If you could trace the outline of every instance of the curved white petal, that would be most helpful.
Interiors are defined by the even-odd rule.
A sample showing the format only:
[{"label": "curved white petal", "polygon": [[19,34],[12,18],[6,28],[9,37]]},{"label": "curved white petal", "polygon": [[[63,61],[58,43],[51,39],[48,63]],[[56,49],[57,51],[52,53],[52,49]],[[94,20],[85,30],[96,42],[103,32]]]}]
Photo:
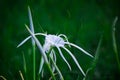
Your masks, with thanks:
[{"label": "curved white petal", "polygon": [[64,79],[61,72],[52,58],[49,56],[52,62],[58,73],[60,77],[60,80],[64,80]]},{"label": "curved white petal", "polygon": [[54,49],[52,49],[53,57],[56,64],[57,57],[56,59],[56,55]]},{"label": "curved white petal", "polygon": [[41,74],[42,78],[44,77],[44,69],[43,67]]},{"label": "curved white petal", "polygon": [[63,36],[67,42],[69,42],[67,36],[63,34],[60,34],[57,36],[61,37],[59,36]]},{"label": "curved white petal", "polygon": [[75,47],[80,50],[87,55],[93,58],[93,56],[80,47],[72,43],[65,42],[65,43],[74,47]]},{"label": "curved white petal", "polygon": [[[49,56],[52,58],[55,63],[56,63],[54,60],[54,53],[51,51]],[[53,64],[51,65],[52,67],[52,71],[55,72],[55,68]],[[49,61],[49,63],[50,63],[50,62]]]},{"label": "curved white petal", "polygon": [[[17,47],[17,48],[21,46],[33,36],[29,36],[23,40]],[[33,35],[39,35],[46,36],[46,34],[42,33],[36,33]]]},{"label": "curved white petal", "polygon": [[60,54],[60,55],[65,62],[68,66],[71,71],[71,66],[70,65],[62,53],[59,47],[56,46]]},{"label": "curved white petal", "polygon": [[86,76],[84,72],[78,62],[74,56],[67,48],[63,47],[62,48],[67,51],[74,61],[78,67],[80,71],[81,71],[84,76]]},{"label": "curved white petal", "polygon": [[[69,42],[67,36],[63,34],[59,34],[58,36],[60,37],[63,36],[67,42]],[[71,46],[69,45],[68,43],[69,47]]]},{"label": "curved white petal", "polygon": [[22,45],[32,37],[30,36],[29,36],[23,40],[17,47],[17,48],[21,46]]}]

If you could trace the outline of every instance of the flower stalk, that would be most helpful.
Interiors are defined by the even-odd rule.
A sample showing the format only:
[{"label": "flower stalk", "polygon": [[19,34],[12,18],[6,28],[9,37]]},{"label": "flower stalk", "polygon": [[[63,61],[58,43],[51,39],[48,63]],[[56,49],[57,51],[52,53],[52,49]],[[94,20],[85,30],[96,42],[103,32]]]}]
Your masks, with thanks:
[{"label": "flower stalk", "polygon": [[[35,46],[35,42],[32,37],[32,45],[33,57],[33,80],[36,80],[36,61],[35,63],[36,59]],[[32,18],[30,7],[28,5],[28,13],[30,25],[30,29],[33,34],[34,34],[34,28]]]},{"label": "flower stalk", "polygon": [[39,50],[42,55],[43,58],[51,74],[54,80],[56,80],[53,72],[52,71],[52,70],[48,61],[47,55],[45,53],[41,45],[41,44],[35,36],[30,30],[27,25],[25,25],[30,34],[36,43],[37,46]]}]

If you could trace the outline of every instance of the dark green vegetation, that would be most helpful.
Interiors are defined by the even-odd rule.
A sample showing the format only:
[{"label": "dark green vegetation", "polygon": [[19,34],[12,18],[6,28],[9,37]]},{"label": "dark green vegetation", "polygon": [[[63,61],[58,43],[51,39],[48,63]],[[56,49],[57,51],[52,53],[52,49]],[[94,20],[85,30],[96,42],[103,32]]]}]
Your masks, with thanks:
[{"label": "dark green vegetation", "polygon": [[[25,24],[29,24],[28,13],[27,7],[30,5],[33,17],[35,32],[46,32],[52,34],[58,34],[62,33],[66,35],[68,37],[69,41],[76,44],[80,46],[90,53],[91,54],[95,56],[95,53],[98,53],[97,60],[95,61],[76,49],[72,48],[71,49],[71,50],[74,54],[79,62],[84,71],[85,71],[92,66],[94,66],[92,70],[88,72],[86,79],[91,80],[118,80],[120,73],[119,67],[118,64],[116,57],[116,52],[119,53],[118,56],[120,58],[120,24],[120,17],[119,0],[35,0],[37,1],[29,0],[3,0],[0,3],[0,56],[0,75],[4,76],[6,79],[11,80],[21,80],[20,73],[19,75],[19,71],[20,69],[23,74],[23,76],[29,80],[32,80],[33,70],[32,71],[33,67],[32,57],[33,59],[31,42],[30,40],[24,45],[17,49],[16,46],[25,38],[29,35],[29,34],[24,25]],[[71,65],[72,69],[71,73],[66,65],[59,56],[59,54],[57,55],[58,59],[57,60],[57,64],[61,71],[65,79],[66,80],[78,80],[83,79],[83,76],[75,64],[69,56],[64,51],[64,55],[65,55],[72,66]],[[117,49],[119,51],[114,51],[112,37],[112,28],[113,22],[116,16],[118,16],[118,20],[116,23],[116,30],[115,34]],[[40,58],[40,54],[36,48],[36,71],[38,74],[39,68]],[[25,73],[23,65],[24,60],[23,59],[23,53],[26,60],[26,64],[27,68]],[[100,39],[103,34],[101,45],[98,51],[100,52],[96,52]],[[50,77],[48,72],[45,69],[46,73],[44,79],[48,79]],[[44,37],[38,37],[41,42],[43,42]]]}]

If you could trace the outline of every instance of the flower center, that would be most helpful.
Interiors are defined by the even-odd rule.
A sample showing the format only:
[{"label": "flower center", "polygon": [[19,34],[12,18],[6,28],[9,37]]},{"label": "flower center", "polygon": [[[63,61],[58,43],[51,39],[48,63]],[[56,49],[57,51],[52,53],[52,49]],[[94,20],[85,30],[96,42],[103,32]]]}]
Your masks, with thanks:
[{"label": "flower center", "polygon": [[43,47],[45,51],[49,51],[51,46],[55,46],[62,47],[65,45],[65,40],[64,42],[63,38],[60,37],[55,35],[50,35],[50,34],[46,36],[45,39],[44,47]]}]

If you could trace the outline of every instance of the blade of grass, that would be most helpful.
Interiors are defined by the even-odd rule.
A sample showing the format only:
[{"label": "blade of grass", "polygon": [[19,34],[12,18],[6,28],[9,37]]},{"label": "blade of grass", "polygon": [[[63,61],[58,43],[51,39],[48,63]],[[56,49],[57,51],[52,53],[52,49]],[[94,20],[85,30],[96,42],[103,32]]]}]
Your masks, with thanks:
[{"label": "blade of grass", "polygon": [[19,73],[21,77],[22,80],[24,80],[24,78],[21,71],[19,71]]},{"label": "blade of grass", "polygon": [[98,61],[99,57],[100,53],[99,55],[100,51],[100,47],[102,43],[103,38],[103,34],[100,39],[95,53],[95,57],[92,65],[94,69]]},{"label": "blade of grass", "polygon": [[40,64],[39,73],[38,71],[39,75],[42,71],[44,63],[44,61],[43,57],[41,57]]},{"label": "blade of grass", "polygon": [[[32,47],[33,51],[32,49],[33,53],[33,80],[36,80],[36,63],[35,65],[36,61],[35,63],[36,58],[35,49],[35,42],[32,37]],[[30,29],[34,35],[34,28],[32,18],[30,7],[28,5],[28,12],[30,25]]]},{"label": "blade of grass", "polygon": [[4,79],[2,80],[7,80],[4,76],[0,76],[0,78]]},{"label": "blade of grass", "polygon": [[86,74],[86,76],[82,79],[84,80],[88,79],[87,78],[88,73],[92,70],[94,70],[98,61],[99,57],[100,53],[99,55],[100,51],[100,47],[102,43],[103,38],[103,34],[100,39],[96,50],[94,59],[90,68],[87,69]]},{"label": "blade of grass", "polygon": [[118,66],[119,72],[120,70],[120,63],[118,53],[116,40],[115,33],[115,26],[118,19],[118,17],[116,16],[113,22],[112,29],[112,35],[113,43],[113,47],[116,58],[116,59]]},{"label": "blade of grass", "polygon": [[26,61],[24,53],[23,54],[23,66],[26,77],[26,80],[27,80],[27,70]]}]

